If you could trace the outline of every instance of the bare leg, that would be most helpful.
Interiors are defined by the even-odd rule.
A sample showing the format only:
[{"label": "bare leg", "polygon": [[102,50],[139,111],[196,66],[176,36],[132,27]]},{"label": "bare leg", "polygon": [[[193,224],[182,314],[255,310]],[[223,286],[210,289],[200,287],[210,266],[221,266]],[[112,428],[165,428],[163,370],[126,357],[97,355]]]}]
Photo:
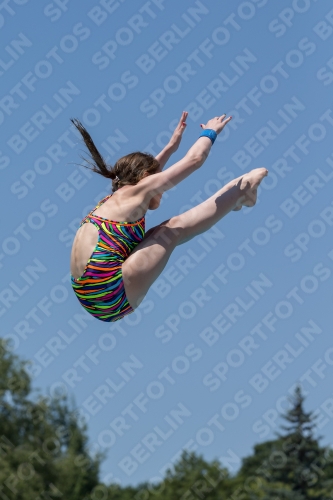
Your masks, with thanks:
[{"label": "bare leg", "polygon": [[163,270],[171,254],[175,247],[191,239],[197,235],[209,229],[232,210],[239,210],[242,205],[253,206],[256,200],[258,186],[267,173],[267,169],[256,169],[232,181],[222,188],[214,195],[201,204],[182,214],[174,217],[153,228],[147,232],[143,240],[130,255],[123,265],[123,276],[126,293],[129,302],[133,308],[137,308],[151,286]]}]

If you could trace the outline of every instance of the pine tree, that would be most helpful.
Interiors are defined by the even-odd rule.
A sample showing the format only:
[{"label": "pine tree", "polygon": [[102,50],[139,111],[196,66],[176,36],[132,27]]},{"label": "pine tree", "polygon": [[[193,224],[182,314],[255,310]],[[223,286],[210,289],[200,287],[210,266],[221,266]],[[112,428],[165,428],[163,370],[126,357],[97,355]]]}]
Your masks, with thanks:
[{"label": "pine tree", "polygon": [[326,449],[321,447],[319,444],[320,437],[315,438],[314,434],[316,426],[316,417],[313,412],[306,412],[304,408],[304,397],[300,388],[298,385],[291,400],[292,406],[282,417],[287,423],[281,427],[285,434],[277,434],[281,445],[280,456],[273,471],[274,478],[282,483],[290,486],[291,491],[282,492],[281,498],[296,500],[306,500],[323,498],[322,493],[324,484],[325,472],[325,457]]},{"label": "pine tree", "polygon": [[291,401],[291,408],[282,417],[286,423],[280,427],[282,432],[276,434],[277,439],[258,444],[254,448],[254,454],[243,459],[242,466],[238,474],[238,479],[243,478],[244,483],[249,477],[258,478],[257,484],[261,485],[259,491],[251,490],[241,500],[324,500],[333,499],[333,451],[319,445],[320,437],[315,438],[316,422],[316,417],[313,412],[306,412],[304,406],[304,397],[300,387],[297,387]]}]

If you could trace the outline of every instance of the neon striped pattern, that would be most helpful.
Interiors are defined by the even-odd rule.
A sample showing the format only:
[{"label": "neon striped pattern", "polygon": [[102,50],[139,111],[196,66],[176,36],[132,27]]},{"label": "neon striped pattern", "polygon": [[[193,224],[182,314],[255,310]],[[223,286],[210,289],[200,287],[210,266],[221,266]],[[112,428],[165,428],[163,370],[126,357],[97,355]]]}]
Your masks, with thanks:
[{"label": "neon striped pattern", "polygon": [[89,222],[93,223],[98,229],[99,233],[98,241],[81,278],[75,279],[71,274],[71,281],[73,289],[82,306],[97,319],[108,322],[113,322],[121,319],[126,315],[132,313],[133,309],[127,300],[122,275],[122,264],[132,251],[143,238],[145,233],[145,217],[132,223],[112,221],[92,214],[94,211],[106,201],[112,195],[108,195],[100,201],[98,205],[83,219],[80,225]]}]

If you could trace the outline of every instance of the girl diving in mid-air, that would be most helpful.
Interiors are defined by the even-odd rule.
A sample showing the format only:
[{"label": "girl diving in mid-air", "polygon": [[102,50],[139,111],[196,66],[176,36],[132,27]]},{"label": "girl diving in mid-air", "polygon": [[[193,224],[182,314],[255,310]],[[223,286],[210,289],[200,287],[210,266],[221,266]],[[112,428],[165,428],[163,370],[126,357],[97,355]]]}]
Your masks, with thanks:
[{"label": "girl diving in mid-air", "polygon": [[199,205],[179,215],[174,216],[145,232],[145,215],[148,209],[154,210],[159,207],[161,198],[164,192],[178,184],[203,165],[216,138],[231,119],[224,114],[208,121],[206,125],[201,125],[203,131],[197,140],[182,159],[164,171],[162,169],[172,154],[178,149],[183,132],[186,127],[187,112],[183,112],[180,120],[168,144],[156,158],[149,153],[135,152],[122,157],[112,166],[106,164],[83,125],[76,119],[71,120],[81,134],[91,156],[92,170],[112,180],[112,193],[101,200],[95,208],[83,219],[74,239],[71,255],[71,282],[75,293],[82,306],[97,319],[108,322],[119,320],[139,306],[151,286],[163,270],[175,247],[182,244],[210,228],[232,210],[237,211],[243,206],[253,206],[256,202],[258,185],[269,172],[264,168],[257,168],[229,182],[215,194]]}]

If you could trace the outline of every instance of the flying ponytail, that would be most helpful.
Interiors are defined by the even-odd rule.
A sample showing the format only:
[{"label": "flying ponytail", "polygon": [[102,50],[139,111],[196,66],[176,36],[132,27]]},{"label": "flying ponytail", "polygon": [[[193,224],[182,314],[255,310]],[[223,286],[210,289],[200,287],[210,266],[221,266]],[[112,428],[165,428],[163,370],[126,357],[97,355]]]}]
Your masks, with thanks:
[{"label": "flying ponytail", "polygon": [[135,185],[145,176],[154,174],[160,170],[160,164],[153,155],[149,153],[143,153],[138,151],[124,156],[117,160],[113,167],[107,164],[96,147],[90,135],[80,121],[75,118],[70,120],[80,133],[89,151],[91,160],[84,158],[90,166],[84,165],[83,166],[107,178],[112,180],[112,188],[113,192],[126,185]]},{"label": "flying ponytail", "polygon": [[90,153],[92,161],[87,160],[91,167],[86,167],[103,176],[112,180],[116,178],[116,175],[113,171],[112,167],[107,165],[105,161],[96,147],[90,135],[80,121],[76,119],[71,119],[71,121],[80,133]]}]

